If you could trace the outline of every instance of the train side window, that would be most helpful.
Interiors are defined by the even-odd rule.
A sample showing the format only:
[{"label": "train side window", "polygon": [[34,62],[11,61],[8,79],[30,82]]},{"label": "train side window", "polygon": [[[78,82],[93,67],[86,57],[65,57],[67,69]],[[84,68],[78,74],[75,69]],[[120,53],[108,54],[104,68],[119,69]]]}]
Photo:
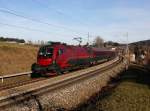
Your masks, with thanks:
[{"label": "train side window", "polygon": [[58,50],[58,55],[64,54],[62,53],[65,52],[61,49]]}]

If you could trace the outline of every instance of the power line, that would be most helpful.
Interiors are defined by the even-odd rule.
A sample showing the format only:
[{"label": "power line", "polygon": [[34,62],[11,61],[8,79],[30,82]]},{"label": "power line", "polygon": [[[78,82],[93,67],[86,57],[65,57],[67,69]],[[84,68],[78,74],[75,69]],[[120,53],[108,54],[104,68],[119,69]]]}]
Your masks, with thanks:
[{"label": "power line", "polygon": [[[56,25],[44,22],[33,18],[28,17],[23,15],[17,14],[13,12],[12,11],[14,10],[6,9],[8,10],[0,9],[0,12],[6,13],[17,16],[22,18],[36,22],[48,25],[58,27],[59,27],[61,26],[56,26]],[[61,27],[61,28],[62,28],[63,27]]]},{"label": "power line", "polygon": [[44,24],[51,26],[52,26],[63,29],[69,30],[75,32],[74,30],[63,26],[53,24],[45,22],[42,21],[37,19],[28,17],[23,15],[18,14],[9,9],[0,9],[0,13],[1,12],[13,15],[19,17],[29,20],[39,23]]},{"label": "power line", "polygon": [[[14,25],[5,23],[0,23],[2,25],[8,26],[11,27],[19,28],[31,31],[38,31],[42,32],[44,31],[37,29],[29,28],[21,26]],[[48,33],[47,31],[46,33]],[[45,30],[44,32],[45,33]]]},{"label": "power line", "polygon": [[[55,9],[44,3],[37,0],[31,0],[39,4],[45,8],[51,9],[57,13],[57,14],[61,15],[66,16],[70,19],[71,18],[73,20],[75,20],[72,16],[65,13],[61,11]],[[84,25],[88,25],[82,22],[78,22],[80,21],[77,22]],[[76,18],[76,20],[77,20],[77,19]]]},{"label": "power line", "polygon": [[45,6],[48,8],[53,10],[57,13],[57,14],[66,15],[64,13],[58,10],[54,10],[54,9],[55,8],[50,7],[47,5],[38,1],[39,0],[32,0],[32,1],[37,3],[44,7],[45,9]]},{"label": "power line", "polygon": [[[41,32],[50,34],[51,32],[46,31],[38,29],[30,28],[29,28],[22,26],[15,25],[11,24],[3,23],[0,22],[1,25],[5,25],[6,26],[18,28],[26,30],[31,31]],[[57,34],[60,35],[62,36],[62,34]],[[71,35],[66,35],[69,36]],[[63,36],[64,36],[64,35],[63,34]]]}]

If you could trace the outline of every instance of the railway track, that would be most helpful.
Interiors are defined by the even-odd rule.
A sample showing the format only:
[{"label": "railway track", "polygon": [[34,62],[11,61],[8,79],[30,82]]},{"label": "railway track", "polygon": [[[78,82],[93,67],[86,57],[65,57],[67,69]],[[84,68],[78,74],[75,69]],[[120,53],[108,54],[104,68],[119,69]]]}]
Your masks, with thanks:
[{"label": "railway track", "polygon": [[47,79],[45,78],[34,78],[36,79],[31,79],[20,82],[18,82],[11,84],[10,83],[6,85],[7,84],[3,85],[0,85],[0,91],[11,88],[20,86],[28,84],[35,82],[41,81]]},{"label": "railway track", "polygon": [[[44,78],[43,81],[40,77],[40,79],[36,81],[35,79],[34,83],[32,80],[30,84],[24,84],[20,86],[20,85],[17,87],[10,88],[3,90],[0,91],[0,107],[22,100],[31,96],[31,92],[33,96],[34,95],[38,95],[43,94],[43,93],[52,91],[63,87],[63,88],[74,83],[95,76],[106,71],[110,70],[114,67],[120,64],[121,62],[122,61],[118,58],[115,59],[110,61],[103,64],[86,69],[84,69],[80,71],[76,71],[68,74],[64,74],[64,75],[47,79]],[[15,98],[15,102],[13,99],[10,98]],[[120,69],[122,68],[121,66]],[[22,95],[23,93],[23,97]]]},{"label": "railway track", "polygon": [[[47,79],[49,79],[44,77],[35,78],[31,78],[30,76],[32,72],[31,71],[29,72],[25,72],[21,73],[13,74],[2,76],[0,76],[1,81],[0,86],[0,92],[2,90],[11,88],[20,86],[28,84],[35,82],[41,81]],[[102,60],[99,64],[96,65],[100,65],[100,63],[102,64],[103,63],[107,61],[108,60],[103,59],[105,60]],[[53,75],[56,75],[54,74],[50,74],[52,75],[48,78],[55,77],[57,77]],[[62,75],[57,75],[57,76],[61,76]]]}]

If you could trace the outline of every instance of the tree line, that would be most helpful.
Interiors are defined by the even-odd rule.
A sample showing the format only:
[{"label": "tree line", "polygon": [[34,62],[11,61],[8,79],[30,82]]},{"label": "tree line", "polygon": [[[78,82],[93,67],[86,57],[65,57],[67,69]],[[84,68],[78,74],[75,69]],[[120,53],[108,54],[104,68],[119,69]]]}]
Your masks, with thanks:
[{"label": "tree line", "polygon": [[[103,38],[99,36],[97,36],[94,40],[92,44],[90,45],[94,47],[99,47],[100,49],[100,47],[115,46],[119,46],[120,44],[119,43],[110,41],[104,42]],[[0,42],[12,42],[21,43],[25,43],[25,39],[24,41],[24,39],[12,38],[4,37],[0,37]],[[46,42],[38,40],[37,42],[34,42],[30,40],[29,39],[26,43],[29,44],[37,44],[42,45],[46,43]]]},{"label": "tree line", "polygon": [[101,48],[100,47],[114,46],[119,46],[120,44],[116,42],[110,41],[104,42],[103,38],[99,36],[97,36],[94,40],[92,46],[97,47]]},{"label": "tree line", "polygon": [[10,38],[0,37],[0,41],[3,42],[12,42],[21,43],[25,43],[25,40],[23,39],[14,38]]}]

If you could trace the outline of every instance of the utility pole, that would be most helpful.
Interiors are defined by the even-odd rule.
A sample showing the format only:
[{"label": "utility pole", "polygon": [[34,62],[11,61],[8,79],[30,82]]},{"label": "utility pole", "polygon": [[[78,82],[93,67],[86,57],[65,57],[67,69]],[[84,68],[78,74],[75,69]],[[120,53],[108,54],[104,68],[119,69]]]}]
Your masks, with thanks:
[{"label": "utility pole", "polygon": [[127,40],[126,47],[127,54],[129,54],[129,50],[128,37],[128,31],[126,34],[126,40],[127,38],[126,42]]},{"label": "utility pole", "polygon": [[90,36],[88,31],[87,41],[87,45],[89,45],[89,38]]},{"label": "utility pole", "polygon": [[126,51],[127,61],[127,65],[126,69],[128,69],[128,67],[130,59],[129,50],[128,37],[128,31],[126,34]]}]

